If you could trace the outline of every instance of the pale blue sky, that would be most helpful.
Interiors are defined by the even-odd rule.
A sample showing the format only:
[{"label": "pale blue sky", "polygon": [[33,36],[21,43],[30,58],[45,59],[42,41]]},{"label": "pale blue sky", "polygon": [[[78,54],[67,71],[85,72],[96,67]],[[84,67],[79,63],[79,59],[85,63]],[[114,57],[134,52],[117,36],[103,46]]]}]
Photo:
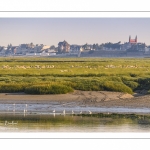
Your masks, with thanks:
[{"label": "pale blue sky", "polygon": [[57,46],[58,42],[65,40],[70,44],[77,44],[81,45],[86,43],[90,44],[97,43],[99,44],[107,42],[112,42],[114,43],[120,41],[123,43],[128,41],[129,35],[134,39],[137,34],[138,42],[144,42],[148,45],[150,45],[150,18],[0,18],[0,46],[6,46],[10,43],[15,46],[25,43],[29,43],[33,42],[35,44],[53,45]]}]

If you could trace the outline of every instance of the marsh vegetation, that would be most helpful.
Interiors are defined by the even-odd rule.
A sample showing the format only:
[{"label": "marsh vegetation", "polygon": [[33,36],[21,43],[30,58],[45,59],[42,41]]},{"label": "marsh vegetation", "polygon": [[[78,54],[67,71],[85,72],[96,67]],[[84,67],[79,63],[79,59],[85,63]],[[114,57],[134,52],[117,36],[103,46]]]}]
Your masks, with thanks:
[{"label": "marsh vegetation", "polygon": [[0,92],[24,92],[30,94],[64,94],[70,92],[74,90],[91,91],[114,91],[128,93],[132,94],[135,90],[145,90],[150,93],[150,58],[108,58],[47,58],[17,58],[0,58]]}]

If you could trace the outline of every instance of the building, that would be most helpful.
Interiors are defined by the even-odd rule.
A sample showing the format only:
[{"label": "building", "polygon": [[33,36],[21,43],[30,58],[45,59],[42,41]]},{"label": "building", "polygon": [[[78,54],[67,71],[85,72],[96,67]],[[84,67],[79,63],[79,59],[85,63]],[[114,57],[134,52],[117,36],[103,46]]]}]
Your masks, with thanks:
[{"label": "building", "polygon": [[124,51],[124,49],[128,51],[129,50],[130,51],[135,50],[133,51],[137,51],[137,45],[136,47],[137,43],[137,37],[136,35],[135,39],[131,39],[131,36],[129,36],[129,42],[125,42],[122,48]]},{"label": "building", "polygon": [[135,39],[131,39],[131,36],[129,36],[129,43],[132,44],[137,44],[137,37],[136,35]]},{"label": "building", "polygon": [[63,42],[59,42],[58,45],[58,52],[61,53],[68,53],[70,50],[70,45],[64,40]]},{"label": "building", "polygon": [[137,36],[136,35],[135,39],[131,39],[131,36],[129,36],[129,40],[127,50],[127,52],[145,52],[146,44],[145,43],[141,43],[139,42],[138,44],[137,40]]},{"label": "building", "polygon": [[5,55],[6,53],[7,47],[2,46],[1,48],[0,46],[0,55]]},{"label": "building", "polygon": [[78,53],[78,51],[80,51],[81,46],[77,45],[71,45],[70,48],[70,53]]},{"label": "building", "polygon": [[82,46],[78,45],[74,45],[76,44],[70,46],[70,54],[69,52],[70,55],[80,57],[81,51],[83,51],[83,50]]}]

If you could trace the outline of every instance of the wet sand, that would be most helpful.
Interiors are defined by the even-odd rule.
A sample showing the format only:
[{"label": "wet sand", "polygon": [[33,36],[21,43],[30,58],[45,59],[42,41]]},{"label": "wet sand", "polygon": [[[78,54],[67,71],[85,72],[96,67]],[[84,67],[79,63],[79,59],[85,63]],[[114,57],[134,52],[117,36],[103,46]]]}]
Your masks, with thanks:
[{"label": "wet sand", "polygon": [[137,94],[132,95],[119,92],[98,91],[97,91],[75,91],[72,93],[65,94],[51,95],[29,95],[22,93],[1,93],[0,96],[0,104],[13,104],[11,103],[26,104],[24,103],[33,104],[37,103],[40,104],[47,104],[55,102],[57,102],[64,105],[65,104],[71,104],[69,105],[73,107],[77,106],[81,106],[100,107],[118,107],[135,108],[139,108],[143,107],[150,108],[150,95],[138,95],[137,97]]}]

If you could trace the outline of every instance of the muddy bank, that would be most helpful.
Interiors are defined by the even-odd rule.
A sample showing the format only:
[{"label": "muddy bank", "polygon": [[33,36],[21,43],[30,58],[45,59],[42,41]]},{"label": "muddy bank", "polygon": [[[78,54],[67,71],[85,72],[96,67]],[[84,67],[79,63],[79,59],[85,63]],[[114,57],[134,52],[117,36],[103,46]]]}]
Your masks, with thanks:
[{"label": "muddy bank", "polygon": [[63,105],[67,104],[73,107],[74,106],[83,106],[102,107],[135,107],[133,108],[140,107],[145,107],[149,108],[150,106],[150,95],[137,95],[139,96],[127,94],[119,92],[98,91],[75,91],[73,93],[54,95],[29,95],[22,93],[1,93],[0,96],[0,104],[10,104],[14,103],[23,104],[28,103],[28,104],[32,103],[47,104],[55,102],[59,102],[58,103]]}]

